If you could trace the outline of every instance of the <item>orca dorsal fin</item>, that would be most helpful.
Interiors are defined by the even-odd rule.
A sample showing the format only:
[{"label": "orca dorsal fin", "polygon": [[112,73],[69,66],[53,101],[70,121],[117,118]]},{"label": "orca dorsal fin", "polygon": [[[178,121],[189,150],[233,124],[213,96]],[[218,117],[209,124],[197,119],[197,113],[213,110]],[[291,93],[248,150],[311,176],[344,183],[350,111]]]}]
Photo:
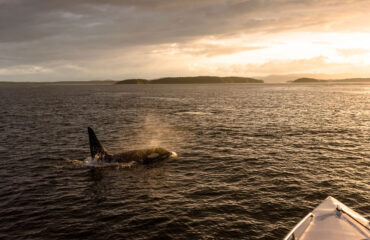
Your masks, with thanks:
[{"label": "orca dorsal fin", "polygon": [[92,128],[88,127],[89,140],[91,156],[93,158],[97,157],[100,159],[104,158],[107,154],[108,155],[105,149],[101,144],[95,134]]}]

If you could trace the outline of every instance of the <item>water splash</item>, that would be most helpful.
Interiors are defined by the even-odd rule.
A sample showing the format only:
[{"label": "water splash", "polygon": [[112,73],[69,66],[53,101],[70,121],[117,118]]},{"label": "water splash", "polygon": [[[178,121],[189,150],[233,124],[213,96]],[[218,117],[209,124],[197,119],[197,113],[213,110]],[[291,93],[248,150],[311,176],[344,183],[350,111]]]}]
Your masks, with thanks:
[{"label": "water splash", "polygon": [[134,161],[133,161],[126,163],[112,162],[110,163],[102,161],[97,158],[86,157],[82,165],[86,167],[112,167],[112,166],[120,168],[130,168],[136,165],[137,163]]}]

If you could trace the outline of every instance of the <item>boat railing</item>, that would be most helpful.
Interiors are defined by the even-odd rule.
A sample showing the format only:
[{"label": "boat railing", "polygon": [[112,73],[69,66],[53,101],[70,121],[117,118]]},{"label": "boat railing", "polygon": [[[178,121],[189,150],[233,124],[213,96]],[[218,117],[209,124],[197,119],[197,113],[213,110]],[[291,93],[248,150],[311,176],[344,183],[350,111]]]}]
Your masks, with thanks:
[{"label": "boat railing", "polygon": [[308,214],[289,232],[283,240],[296,240],[303,235],[303,234],[312,221],[314,217],[314,215],[312,212]]},{"label": "boat railing", "polygon": [[350,217],[351,219],[355,221],[362,226],[368,230],[370,230],[369,223],[366,224],[361,221],[350,213],[344,210],[343,209],[340,205],[337,205],[336,210]]}]

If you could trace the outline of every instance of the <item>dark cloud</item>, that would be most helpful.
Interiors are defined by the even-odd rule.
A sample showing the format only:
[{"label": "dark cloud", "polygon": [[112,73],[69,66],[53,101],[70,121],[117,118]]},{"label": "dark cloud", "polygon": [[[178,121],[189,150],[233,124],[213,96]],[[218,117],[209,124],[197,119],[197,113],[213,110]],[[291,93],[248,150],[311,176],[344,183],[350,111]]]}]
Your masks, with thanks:
[{"label": "dark cloud", "polygon": [[[0,27],[1,33],[0,42],[25,42],[45,39],[59,43],[66,41],[95,42],[110,45],[114,43],[119,45],[134,44],[145,44],[172,41],[205,35],[212,35],[263,30],[273,30],[277,31],[282,28],[298,28],[330,20],[323,16],[318,20],[322,8],[331,6],[335,3],[336,9],[344,4],[334,1],[321,1],[317,4],[317,1],[267,0],[232,1],[190,0],[186,1],[178,0],[165,0],[151,1],[147,0],[133,1],[69,0],[65,1],[55,0],[42,1],[38,0],[14,0],[1,3],[0,12]],[[325,12],[325,16],[331,15],[330,12]]]}]

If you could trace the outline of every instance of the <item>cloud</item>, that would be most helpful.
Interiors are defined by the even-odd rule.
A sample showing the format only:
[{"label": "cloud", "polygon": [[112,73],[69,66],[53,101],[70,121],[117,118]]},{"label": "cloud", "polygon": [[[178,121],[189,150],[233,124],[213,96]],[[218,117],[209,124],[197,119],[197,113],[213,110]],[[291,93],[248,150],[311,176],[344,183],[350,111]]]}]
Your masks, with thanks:
[{"label": "cloud", "polygon": [[194,41],[196,42],[166,44],[159,45],[154,49],[149,52],[152,54],[170,54],[174,55],[174,54],[178,55],[182,54],[197,57],[204,57],[209,58],[217,56],[228,55],[236,53],[244,52],[263,49],[265,48],[265,46],[253,45],[247,45],[245,46],[232,43],[225,44],[225,42],[221,43],[205,43],[201,41]]},{"label": "cloud", "polygon": [[345,57],[349,57],[353,56],[366,54],[370,53],[370,50],[369,49],[355,48],[348,48],[346,49],[337,49],[337,51]]},{"label": "cloud", "polygon": [[122,46],[141,44],[166,43],[198,36],[215,35],[223,35],[254,31],[282,31],[286,29],[296,29],[319,26],[337,22],[339,17],[348,14],[353,15],[359,7],[370,6],[370,4],[364,4],[360,1],[356,1],[356,7],[348,7],[348,1],[330,1],[256,0],[242,1],[238,0],[230,1],[191,0],[185,1],[175,0],[171,1],[165,0],[151,1],[147,0],[135,1],[112,1],[86,0],[66,1],[50,0],[46,1],[36,0],[18,0],[2,3],[0,9],[0,27],[4,34],[0,34],[0,42],[20,42],[35,41],[45,39],[57,43],[75,43],[86,42],[99,45],[107,41]]},{"label": "cloud", "polygon": [[[221,0],[139,0],[112,0],[108,1],[90,0],[63,1],[57,0],[0,0],[0,69],[7,69],[8,73],[20,74],[19,70],[26,66],[37,66],[47,69],[61,69],[68,65],[84,69],[73,73],[83,78],[103,74],[96,67],[104,60],[106,65],[116,66],[116,68],[109,67],[113,75],[127,74],[136,72],[135,66],[140,65],[142,71],[153,69],[158,64],[141,59],[141,61],[147,63],[147,68],[140,61],[141,52],[149,51],[151,55],[167,50],[165,46],[176,44],[176,47],[166,47],[185,60],[187,56],[211,58],[217,56],[257,50],[264,47],[264,43],[258,44],[246,41],[243,45],[228,44],[230,45],[200,43],[199,40],[209,37],[221,39],[236,38],[241,35],[259,34],[262,41],[279,33],[298,31],[318,32],[323,31],[348,31],[354,28],[358,31],[369,31],[367,12],[370,6],[370,2],[363,0]],[[183,69],[179,61],[178,66],[171,65],[175,69]],[[159,61],[161,55],[150,58]],[[166,76],[162,62],[162,73]],[[159,70],[155,70],[152,74],[158,74]],[[122,58],[118,53],[128,56]],[[121,59],[121,65],[116,60]],[[38,74],[31,74],[36,78]],[[50,75],[49,79],[56,79]],[[127,66],[134,67],[129,70]]]},{"label": "cloud", "polygon": [[21,66],[10,68],[0,68],[0,75],[15,75],[13,74],[20,75],[26,75],[35,74],[46,73],[50,73],[51,71],[52,70],[43,67],[30,65],[23,65],[25,66]]},{"label": "cloud", "polygon": [[215,74],[219,74],[227,76],[235,75],[244,76],[255,76],[259,77],[271,75],[303,75],[311,74],[322,75],[327,73],[346,76],[350,73],[354,76],[367,76],[370,65],[358,65],[342,62],[330,62],[326,56],[320,56],[312,58],[306,59],[284,60],[274,59],[262,64],[223,64],[213,65],[212,68],[205,68],[201,65],[196,66],[192,71],[199,72],[207,71]]}]

